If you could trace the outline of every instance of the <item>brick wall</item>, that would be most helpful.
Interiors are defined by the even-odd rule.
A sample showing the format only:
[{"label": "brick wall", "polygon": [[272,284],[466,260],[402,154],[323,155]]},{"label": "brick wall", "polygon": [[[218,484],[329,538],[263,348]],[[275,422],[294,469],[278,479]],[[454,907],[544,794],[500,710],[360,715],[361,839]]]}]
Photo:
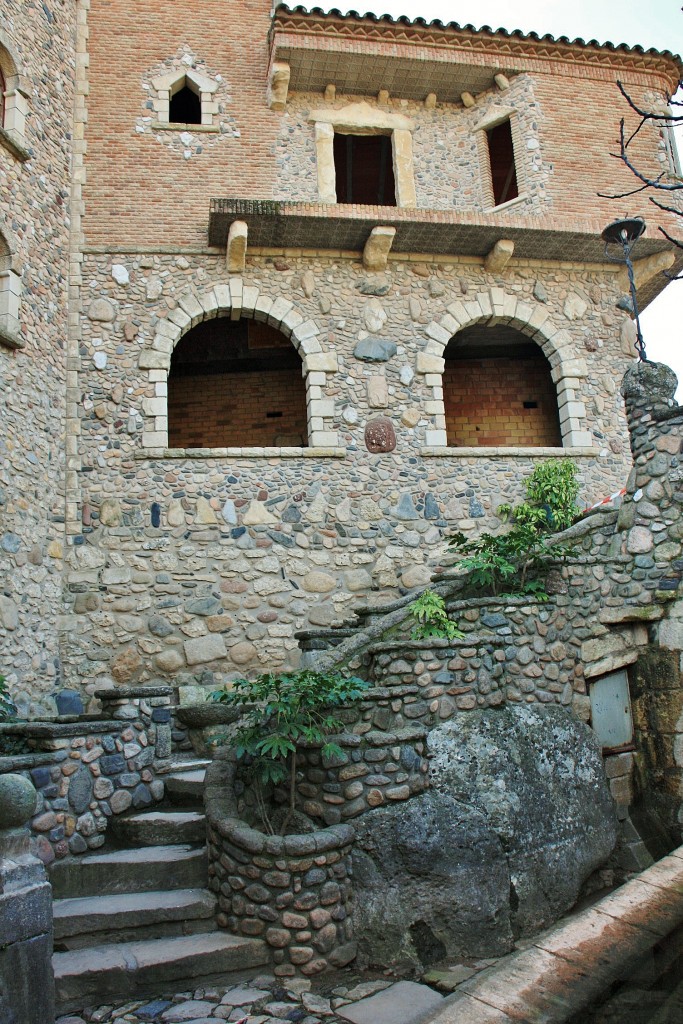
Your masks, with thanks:
[{"label": "brick wall", "polygon": [[[292,120],[290,111],[272,112],[265,102],[271,0],[248,0],[228,6],[223,0],[205,0],[198,18],[196,4],[180,0],[173,5],[173,19],[166,18],[160,0],[115,1],[92,5],[90,12],[90,87],[86,138],[88,174],[84,190],[86,238],[91,244],[205,245],[209,199],[213,196],[312,198],[305,190],[297,197],[298,151],[311,146],[312,127],[307,117],[303,135]],[[633,120],[615,85],[620,77],[640,103],[648,92],[664,92],[667,77],[643,57],[642,70],[615,54],[608,59],[588,54],[580,65],[558,59],[519,58],[535,95],[518,114],[532,120],[539,137],[537,150],[522,150],[528,173],[548,174],[547,194],[554,216],[542,225],[552,230],[563,217],[595,218],[607,224],[618,213],[612,200],[596,198],[596,191],[620,192],[633,187],[632,176],[609,154],[614,151],[620,116]],[[196,133],[185,151],[176,133],[148,131],[139,123],[142,116],[155,120],[142,84],[178,60],[184,49],[208,78],[220,77],[221,132]],[[437,117],[442,141],[475,120],[486,97],[482,95],[470,114],[458,104],[442,104],[435,113],[411,102],[406,109],[416,124],[416,175],[419,207],[449,207],[463,198],[473,211],[478,190],[469,188],[466,173],[444,162],[442,150],[419,153],[421,137]],[[657,132],[647,125],[634,143],[638,163],[657,174]],[[628,212],[646,214],[653,228],[658,219],[673,226],[673,217],[655,210],[646,198],[635,197]],[[540,211],[520,206],[510,215],[522,224]],[[459,145],[473,146],[473,133],[469,126]],[[504,104],[510,97],[493,89],[490,96]],[[358,101],[356,96],[339,97],[338,105]],[[391,38],[380,44],[391,55]],[[403,112],[399,99],[389,103]],[[463,57],[454,50],[454,64]],[[495,53],[489,59],[498,67]]]},{"label": "brick wall", "polygon": [[[501,357],[474,359],[447,360],[444,375],[444,401],[446,413],[448,444],[455,446],[561,446],[556,394],[548,366],[543,355],[534,358],[516,359]],[[537,408],[524,408],[525,403],[536,403]]]},{"label": "brick wall", "polygon": [[171,447],[200,447],[305,446],[307,442],[307,422],[305,385],[299,368],[255,373],[248,372],[184,377],[169,380],[169,443]]}]

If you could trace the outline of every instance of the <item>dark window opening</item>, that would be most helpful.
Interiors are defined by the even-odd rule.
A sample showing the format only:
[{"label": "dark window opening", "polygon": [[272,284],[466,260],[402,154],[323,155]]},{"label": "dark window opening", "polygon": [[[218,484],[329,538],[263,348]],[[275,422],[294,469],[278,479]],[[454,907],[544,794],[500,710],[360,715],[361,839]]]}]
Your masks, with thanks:
[{"label": "dark window opening", "polygon": [[289,340],[277,330],[262,322],[244,319],[232,321],[226,316],[199,323],[184,336],[174,350],[168,381],[168,416],[169,446],[182,448],[247,447],[298,447],[307,445],[307,421],[306,392],[300,357]]},{"label": "dark window opening", "polygon": [[169,123],[188,124],[201,124],[201,104],[200,97],[186,85],[171,97],[169,111]]},{"label": "dark window opening", "polygon": [[335,133],[333,141],[337,199],[337,203],[388,206],[396,206],[392,145],[391,136],[377,135],[368,135],[358,136]]},{"label": "dark window opening", "polygon": [[511,124],[508,120],[488,130],[487,135],[491,174],[494,197],[494,204],[498,206],[517,197],[519,193],[518,189]]},{"label": "dark window opening", "polygon": [[5,97],[6,85],[4,76],[1,67],[0,69],[0,127],[4,127],[5,113]]},{"label": "dark window opening", "polygon": [[453,337],[446,348],[443,384],[448,445],[460,447],[562,447],[556,392],[548,361],[539,347],[519,331],[506,325],[479,324],[461,331]]}]

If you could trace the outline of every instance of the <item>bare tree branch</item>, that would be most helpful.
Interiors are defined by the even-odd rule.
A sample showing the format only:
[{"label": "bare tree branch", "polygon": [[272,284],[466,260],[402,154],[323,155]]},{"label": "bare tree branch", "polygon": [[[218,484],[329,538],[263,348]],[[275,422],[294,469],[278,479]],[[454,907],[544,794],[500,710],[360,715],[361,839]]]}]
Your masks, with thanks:
[{"label": "bare tree branch", "polygon": [[[631,108],[644,120],[663,120],[669,123],[674,122],[683,121],[683,115],[675,115],[669,112],[658,113],[653,111],[643,110],[635,103],[624,87],[621,81],[617,80],[617,86]],[[683,106],[683,102],[671,99],[667,94],[667,105]]]}]

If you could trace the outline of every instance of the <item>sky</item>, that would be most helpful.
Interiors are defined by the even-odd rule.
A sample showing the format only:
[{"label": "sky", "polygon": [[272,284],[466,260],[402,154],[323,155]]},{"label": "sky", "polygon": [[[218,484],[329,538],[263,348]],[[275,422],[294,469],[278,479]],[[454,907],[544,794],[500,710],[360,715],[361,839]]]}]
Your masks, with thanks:
[{"label": "sky", "polygon": [[[683,23],[682,0],[650,0],[646,3],[629,0],[519,0],[478,0],[474,3],[446,2],[442,0],[364,0],[354,5],[339,3],[318,3],[325,9],[335,7],[345,12],[351,9],[378,14],[402,15],[470,24],[477,28],[487,25],[493,28],[519,29],[583,39],[667,49],[683,55]],[[670,283],[664,291],[643,313],[641,322],[648,358],[668,363],[679,376],[678,400],[683,402],[683,346],[681,336],[681,321],[683,317],[683,280]],[[683,127],[677,134],[679,155],[683,163]],[[683,219],[680,233],[683,239]]]}]

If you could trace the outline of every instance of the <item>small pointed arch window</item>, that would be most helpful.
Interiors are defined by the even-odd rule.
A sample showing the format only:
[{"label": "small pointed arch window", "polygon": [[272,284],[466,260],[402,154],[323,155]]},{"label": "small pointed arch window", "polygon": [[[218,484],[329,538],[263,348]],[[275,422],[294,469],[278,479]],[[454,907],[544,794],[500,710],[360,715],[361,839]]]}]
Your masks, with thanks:
[{"label": "small pointed arch window", "polygon": [[169,123],[178,124],[202,124],[202,116],[201,99],[197,88],[185,78],[178,85],[176,91],[172,91],[169,106]]}]

